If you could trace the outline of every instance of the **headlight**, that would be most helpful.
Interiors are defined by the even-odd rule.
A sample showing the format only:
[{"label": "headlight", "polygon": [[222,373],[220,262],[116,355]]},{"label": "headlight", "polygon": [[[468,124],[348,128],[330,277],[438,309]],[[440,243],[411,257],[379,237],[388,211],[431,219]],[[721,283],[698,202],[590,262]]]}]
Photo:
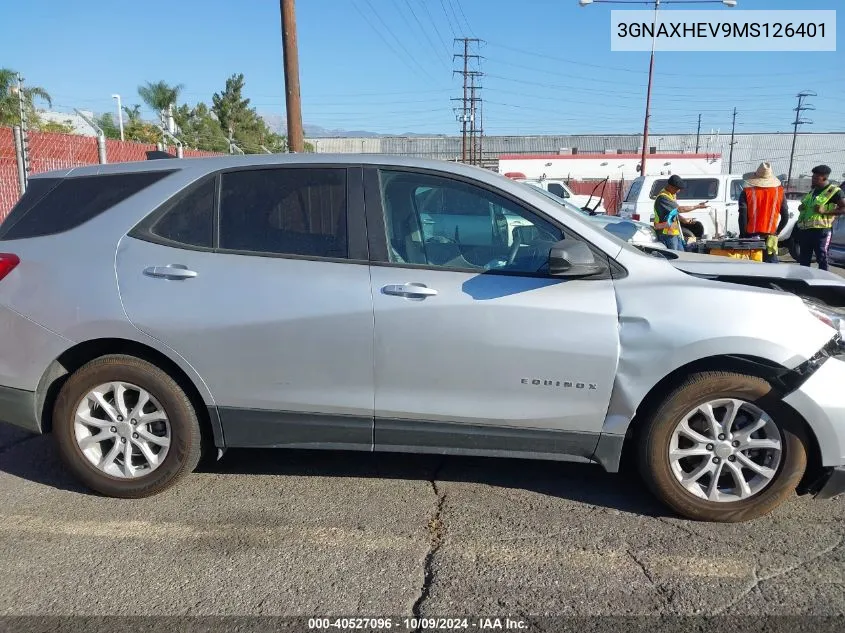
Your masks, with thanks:
[{"label": "headlight", "polygon": [[839,332],[845,335],[845,313],[840,309],[831,307],[807,298],[801,298],[812,315],[824,323]]}]

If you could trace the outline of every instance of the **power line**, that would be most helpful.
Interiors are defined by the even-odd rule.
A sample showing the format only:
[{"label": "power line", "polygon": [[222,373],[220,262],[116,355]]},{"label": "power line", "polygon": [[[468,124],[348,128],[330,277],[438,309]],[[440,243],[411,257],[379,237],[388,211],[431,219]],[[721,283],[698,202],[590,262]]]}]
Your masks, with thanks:
[{"label": "power line", "polygon": [[472,29],[464,11],[460,0],[454,0],[460,12],[468,31],[470,35],[474,35]]},{"label": "power line", "polygon": [[441,35],[440,29],[428,8],[427,0],[420,0],[421,4],[433,27],[437,36],[444,48],[448,57],[452,52],[446,42],[446,39]]},{"label": "power line", "polygon": [[452,32],[453,38],[457,38],[457,33],[453,27],[451,19],[446,9],[445,5],[444,0],[440,0],[440,4],[444,14],[446,16],[449,27],[451,32]]},{"label": "power line", "polygon": [[[388,33],[392,35],[394,39],[405,54],[416,66],[424,75],[433,81],[433,77],[426,71],[413,55],[410,54],[404,45],[394,34],[371,4],[369,0],[363,0],[367,5]],[[381,33],[369,20],[359,7],[355,1],[353,0],[352,4],[370,26],[388,46],[397,57],[401,57],[399,54]],[[403,62],[410,67],[403,58]]]},{"label": "power line", "polygon": [[[408,0],[403,0],[406,6],[412,15],[414,19],[418,25],[420,30],[423,34],[430,45],[433,54],[435,48],[437,48],[433,40],[429,36],[428,32],[425,28]],[[447,48],[447,56],[449,54]],[[399,8],[397,4],[397,11]]]}]

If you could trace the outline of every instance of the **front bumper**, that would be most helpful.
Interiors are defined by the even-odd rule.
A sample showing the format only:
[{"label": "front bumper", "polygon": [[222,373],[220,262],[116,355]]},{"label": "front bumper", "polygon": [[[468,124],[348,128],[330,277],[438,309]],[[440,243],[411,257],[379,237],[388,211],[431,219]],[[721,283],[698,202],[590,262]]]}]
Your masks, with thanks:
[{"label": "front bumper", "polygon": [[35,392],[0,386],[0,421],[16,426],[33,433],[40,434],[42,430],[36,410],[36,396]]},{"label": "front bumper", "polygon": [[815,434],[820,450],[823,467],[845,467],[845,389],[845,362],[842,356],[828,359],[804,382],[795,390],[784,398],[784,402],[793,408],[807,423]]},{"label": "front bumper", "polygon": [[818,490],[814,495],[814,499],[820,499],[824,500],[833,498],[841,494],[845,493],[845,467],[840,467],[832,469],[820,480]]}]

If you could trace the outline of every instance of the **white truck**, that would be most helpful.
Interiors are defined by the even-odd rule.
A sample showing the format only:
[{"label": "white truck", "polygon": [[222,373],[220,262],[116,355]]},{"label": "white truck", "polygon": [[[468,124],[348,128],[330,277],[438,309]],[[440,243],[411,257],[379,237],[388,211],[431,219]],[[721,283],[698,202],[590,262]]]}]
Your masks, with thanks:
[{"label": "white truck", "polygon": [[[702,176],[678,174],[687,184],[687,188],[679,193],[678,200],[684,206],[692,206],[704,201],[709,208],[683,214],[685,217],[696,220],[703,227],[701,235],[694,235],[698,238],[735,237],[739,236],[738,213],[738,203],[744,184],[743,175],[727,174]],[[668,183],[668,176],[647,176],[637,178],[631,183],[620,209],[620,216],[629,219],[652,223],[654,214],[654,201],[657,195]],[[790,248],[792,231],[798,217],[798,206],[801,201],[787,199],[789,210],[789,221],[779,236],[781,246]]]},{"label": "white truck", "polygon": [[510,173],[503,174],[510,179],[530,185],[544,190],[563,199],[580,208],[588,208],[594,211],[595,214],[602,215],[607,213],[601,197],[601,187],[599,187],[595,196],[576,194],[571,190],[563,179],[547,178],[527,178],[521,173],[510,172]]}]

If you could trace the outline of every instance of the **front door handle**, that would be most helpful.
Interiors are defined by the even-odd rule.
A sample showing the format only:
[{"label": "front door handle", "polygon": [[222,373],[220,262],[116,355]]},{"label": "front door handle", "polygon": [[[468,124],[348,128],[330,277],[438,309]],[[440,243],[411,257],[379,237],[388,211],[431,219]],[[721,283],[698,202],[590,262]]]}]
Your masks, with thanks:
[{"label": "front door handle", "polygon": [[180,264],[173,264],[165,266],[152,266],[144,269],[143,273],[151,277],[172,280],[183,280],[197,277],[198,273],[189,269],[185,266]]},{"label": "front door handle", "polygon": [[387,295],[409,298],[424,298],[437,295],[437,290],[428,287],[423,284],[417,283],[408,283],[401,285],[387,285],[382,288],[382,292]]}]

